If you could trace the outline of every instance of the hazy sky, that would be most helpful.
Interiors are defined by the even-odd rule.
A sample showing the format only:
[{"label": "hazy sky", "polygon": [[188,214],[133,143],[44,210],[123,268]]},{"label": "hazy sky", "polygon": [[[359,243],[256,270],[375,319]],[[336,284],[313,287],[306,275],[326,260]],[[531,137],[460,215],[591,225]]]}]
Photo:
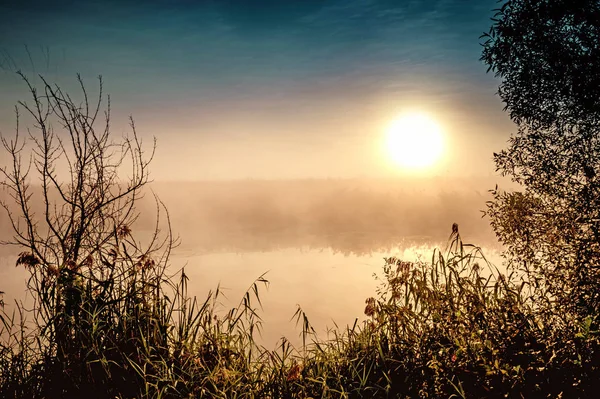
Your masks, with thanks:
[{"label": "hazy sky", "polygon": [[[447,143],[445,164],[434,172],[439,175],[486,176],[493,172],[492,152],[501,149],[513,129],[495,93],[497,82],[480,61],[479,35],[490,28],[492,9],[497,7],[497,0],[337,0],[101,1],[4,1],[0,7],[0,61],[5,67],[0,73],[0,131],[9,135],[14,127],[12,105],[27,94],[11,70],[16,66],[28,74],[41,73],[71,89],[78,71],[92,88],[99,73],[105,79],[105,90],[111,94],[115,133],[127,132],[127,115],[132,114],[143,137],[158,137],[158,153],[151,172],[155,179],[275,178],[387,176],[398,172],[382,154],[381,143],[387,124],[407,108],[423,110],[434,116],[443,128]],[[32,58],[31,62],[24,45],[28,45]],[[49,60],[41,49],[49,48]]]}]

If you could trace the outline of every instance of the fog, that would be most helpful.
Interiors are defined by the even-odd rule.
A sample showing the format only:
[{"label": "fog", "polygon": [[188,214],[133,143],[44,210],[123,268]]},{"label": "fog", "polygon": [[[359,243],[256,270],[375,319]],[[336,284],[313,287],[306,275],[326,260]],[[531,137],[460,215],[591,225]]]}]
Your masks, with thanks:
[{"label": "fog", "polygon": [[[386,256],[396,256],[407,260],[428,259],[434,247],[444,248],[453,223],[458,223],[463,241],[483,247],[490,259],[499,263],[499,246],[486,218],[481,213],[491,196],[488,191],[497,182],[497,178],[463,179],[352,179],[244,180],[191,182],[152,182],[138,205],[140,217],[133,227],[134,237],[143,237],[154,228],[156,221],[156,204],[152,191],[165,204],[173,232],[180,237],[180,245],[172,252],[171,271],[175,273],[184,268],[190,279],[190,294],[203,298],[220,284],[225,293],[223,308],[235,305],[254,280],[264,273],[271,284],[268,292],[262,292],[264,329],[261,341],[272,347],[284,335],[298,345],[298,330],[290,319],[299,305],[304,309],[318,332],[322,334],[335,323],[342,326],[363,318],[364,299],[375,294],[377,282],[372,275],[380,273]],[[6,303],[25,298],[25,269],[13,267],[19,248],[3,246],[0,256],[0,289],[6,292]],[[9,238],[10,227],[3,213],[0,219],[1,239]],[[34,196],[34,207],[41,216],[41,201]],[[163,210],[160,223],[163,233],[166,227]]]},{"label": "fog", "polygon": [[[446,242],[452,223],[458,223],[464,237],[481,246],[493,246],[497,243],[486,219],[481,217],[486,201],[492,198],[487,190],[494,187],[493,179],[402,179],[256,180],[173,183],[157,182],[152,184],[152,189],[167,206],[174,231],[180,235],[182,247],[202,252],[235,252],[270,251],[287,248],[329,249],[348,255],[361,255],[388,250],[399,245],[436,244]],[[155,206],[153,197],[147,195],[141,207],[143,217],[138,224],[140,229],[152,228]]]}]

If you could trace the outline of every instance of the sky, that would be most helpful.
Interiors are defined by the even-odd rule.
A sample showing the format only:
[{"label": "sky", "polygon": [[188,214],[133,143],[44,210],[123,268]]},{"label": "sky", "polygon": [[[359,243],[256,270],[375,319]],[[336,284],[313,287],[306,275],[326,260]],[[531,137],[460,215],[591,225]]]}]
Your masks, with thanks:
[{"label": "sky", "polygon": [[76,73],[80,73],[90,90],[96,90],[98,74],[103,76],[105,92],[110,93],[114,135],[127,134],[127,116],[133,115],[139,133],[149,144],[152,137],[157,139],[157,154],[150,171],[155,180],[257,179],[386,177],[407,174],[391,163],[382,150],[383,137],[391,121],[406,110],[418,110],[431,115],[442,128],[445,143],[443,160],[430,174],[438,176],[491,176],[494,172],[492,153],[503,148],[513,128],[496,93],[498,82],[479,59],[481,51],[479,36],[490,28],[492,12],[498,5],[496,0],[245,0],[47,1],[0,1],[0,133],[10,135],[15,127],[13,104],[28,97],[23,83],[14,74],[18,68],[30,76],[40,74],[76,94]]}]

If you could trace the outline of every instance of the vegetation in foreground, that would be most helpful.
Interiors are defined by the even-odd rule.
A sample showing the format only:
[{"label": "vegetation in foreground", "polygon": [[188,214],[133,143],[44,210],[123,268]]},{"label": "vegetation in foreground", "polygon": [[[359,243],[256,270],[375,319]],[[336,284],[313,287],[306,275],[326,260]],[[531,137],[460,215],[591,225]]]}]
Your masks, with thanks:
[{"label": "vegetation in foreground", "polygon": [[[267,281],[261,278],[253,284],[238,306],[225,314],[216,311],[220,292],[211,293],[203,303],[186,296],[186,277],[183,271],[176,282],[157,272],[154,264],[121,264],[118,277],[98,282],[78,271],[78,279],[67,279],[73,271],[66,267],[56,275],[44,275],[49,281],[47,290],[39,293],[41,301],[60,290],[66,297],[51,319],[55,326],[43,326],[27,330],[22,326],[11,327],[9,319],[2,320],[11,339],[2,343],[0,378],[2,396],[7,398],[68,397],[126,398],[149,397],[265,398],[416,397],[591,397],[599,374],[597,333],[590,330],[591,320],[580,322],[564,314],[541,315],[528,299],[528,287],[492,270],[477,248],[463,243],[455,230],[446,253],[436,252],[430,262],[411,263],[392,258],[386,259],[378,297],[367,299],[365,312],[371,320],[363,324],[331,332],[327,340],[318,340],[301,310],[297,314],[305,345],[294,349],[284,338],[274,352],[257,345],[254,339],[260,328],[259,286]],[[26,268],[42,268],[33,258],[19,258]],[[45,334],[54,327],[54,337]]]},{"label": "vegetation in foreground", "polygon": [[[0,396],[8,398],[86,397],[107,398],[168,397],[247,398],[528,397],[592,397],[600,375],[598,267],[600,234],[597,224],[600,194],[598,124],[600,114],[599,41],[600,5],[597,0],[568,1],[514,0],[504,2],[484,43],[483,59],[502,80],[499,93],[518,129],[508,149],[494,156],[499,170],[524,187],[523,193],[495,191],[487,211],[495,231],[506,247],[507,275],[499,273],[474,246],[464,244],[455,225],[446,251],[435,251],[430,262],[411,263],[386,258],[378,296],[366,300],[367,323],[331,331],[327,339],[318,339],[301,308],[296,314],[302,336],[302,346],[294,349],[284,338],[276,350],[265,349],[254,341],[260,329],[260,287],[268,282],[262,277],[255,281],[237,307],[224,314],[216,310],[220,295],[218,289],[203,301],[188,297],[186,273],[171,277],[166,273],[170,251],[176,243],[168,228],[168,216],[157,198],[157,215],[166,215],[166,231],[162,235],[158,217],[154,235],[143,242],[134,240],[131,228],[137,217],[135,205],[148,181],[148,166],[153,155],[145,153],[132,124],[132,136],[115,142],[110,135],[110,106],[100,127],[102,96],[101,85],[97,104],[92,106],[84,86],[81,103],[42,79],[40,92],[22,75],[31,90],[33,103],[23,103],[16,109],[32,120],[33,130],[2,142],[13,163],[2,170],[2,185],[19,209],[15,214],[7,203],[2,203],[15,234],[12,243],[24,248],[16,264],[29,270],[28,290],[35,302],[32,309],[17,308],[17,313],[0,313]],[[32,202],[41,201],[46,207],[41,213],[32,212]],[[30,188],[32,176],[39,178],[41,193]],[[126,170],[126,180],[117,176]]]}]

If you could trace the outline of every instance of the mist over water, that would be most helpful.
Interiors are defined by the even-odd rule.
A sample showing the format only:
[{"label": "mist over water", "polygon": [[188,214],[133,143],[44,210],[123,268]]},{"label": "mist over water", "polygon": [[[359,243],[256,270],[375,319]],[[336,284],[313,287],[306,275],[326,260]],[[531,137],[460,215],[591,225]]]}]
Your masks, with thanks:
[{"label": "mist over water", "polygon": [[[152,188],[168,208],[173,230],[181,236],[183,248],[202,252],[231,251],[235,252],[266,251],[288,248],[329,249],[349,255],[362,255],[402,246],[445,243],[453,223],[458,223],[464,236],[481,246],[494,246],[496,241],[487,221],[481,217],[486,201],[491,198],[486,190],[495,187],[491,179],[378,179],[250,180],[183,183],[153,183]],[[155,209],[154,199],[148,195],[141,206],[143,215],[154,215]],[[140,229],[153,228],[151,217],[140,220]]]},{"label": "mist over water", "polygon": [[[181,243],[172,253],[170,270],[174,273],[184,268],[189,278],[189,291],[201,300],[219,285],[224,294],[223,309],[236,305],[255,279],[265,273],[270,283],[269,291],[262,291],[264,328],[261,341],[271,347],[284,335],[296,344],[300,343],[297,329],[291,319],[299,304],[305,312],[318,333],[323,336],[328,326],[352,324],[356,318],[363,320],[364,299],[374,295],[378,283],[373,276],[381,273],[384,257],[393,256],[407,260],[430,260],[434,248],[444,249],[453,223],[457,223],[464,242],[481,246],[486,256],[496,264],[500,263],[499,246],[486,219],[480,216],[494,181],[486,179],[346,179],[308,180],[263,180],[188,182],[154,182],[150,187],[168,209],[173,232],[181,237]],[[24,299],[26,270],[14,267],[18,248],[3,247],[0,256],[0,282],[8,305],[16,298]],[[134,238],[143,239],[155,227],[157,207],[150,191],[139,203],[140,218],[133,227]],[[7,239],[10,228],[3,214],[0,223],[1,239]],[[164,230],[165,215],[163,211],[159,225]]]}]

